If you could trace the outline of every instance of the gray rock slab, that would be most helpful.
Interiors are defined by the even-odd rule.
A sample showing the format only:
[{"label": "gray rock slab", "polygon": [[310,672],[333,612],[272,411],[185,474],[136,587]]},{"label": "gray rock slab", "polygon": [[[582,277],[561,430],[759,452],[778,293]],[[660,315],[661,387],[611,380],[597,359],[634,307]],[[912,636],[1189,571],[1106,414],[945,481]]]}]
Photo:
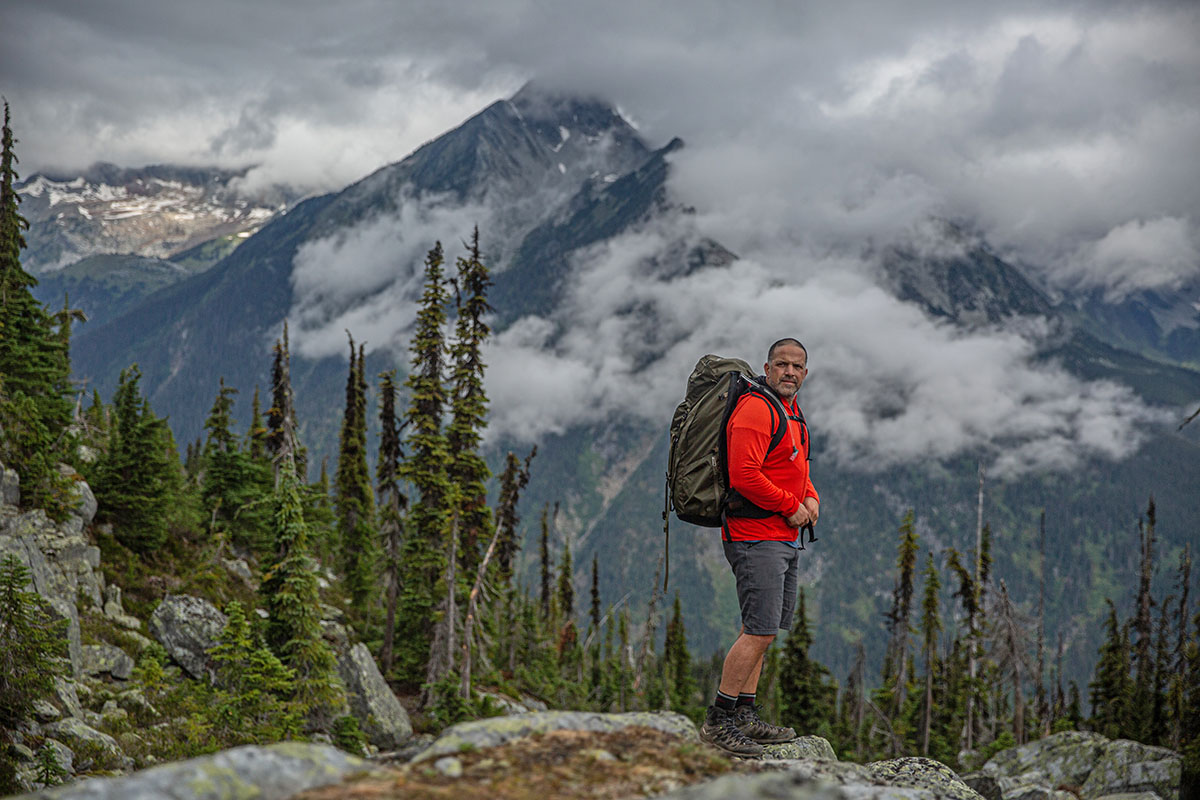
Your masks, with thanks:
[{"label": "gray rock slab", "polygon": [[53,738],[45,738],[43,745],[44,748],[48,747],[54,752],[57,762],[63,769],[67,775],[74,774],[74,753],[67,745]]},{"label": "gray rock slab", "polygon": [[181,762],[157,766],[123,777],[94,779],[23,795],[24,800],[192,800],[229,800],[233,798],[253,798],[257,800],[284,800],[306,790],[337,784],[348,777],[368,773],[370,768],[366,762],[327,745],[293,742],[286,742],[268,746],[245,746]]},{"label": "gray rock slab", "polygon": [[72,467],[60,463],[59,468],[60,472],[70,480],[68,491],[71,512],[80,518],[85,525],[91,523],[98,509],[97,501],[87,482]]},{"label": "gray rock slab", "polygon": [[210,656],[206,652],[218,643],[220,634],[227,621],[227,617],[208,601],[201,598],[185,595],[167,595],[153,613],[149,621],[149,629],[152,636],[160,642],[174,661],[194,678],[211,680]]},{"label": "gray rock slab", "polygon": [[1001,787],[994,776],[978,772],[960,776],[962,781],[981,795],[987,800],[1001,800],[1002,796]]},{"label": "gray rock slab", "polygon": [[109,644],[85,645],[81,647],[81,668],[84,674],[91,676],[106,674],[120,680],[129,680],[135,665],[133,659],[118,647]]},{"label": "gray rock slab", "polygon": [[371,744],[382,749],[396,749],[411,737],[413,732],[409,716],[383,677],[365,644],[359,643],[338,656],[338,671],[346,686],[350,709]]},{"label": "gray rock slab", "polygon": [[1172,750],[1151,746],[1128,740],[1115,740],[1107,743],[1080,792],[1084,798],[1095,798],[1107,795],[1152,792],[1162,797],[1173,797],[1178,794],[1182,772],[1181,756]]},{"label": "gray rock slab", "polygon": [[[1096,733],[1073,731],[1067,731],[997,753],[978,770],[984,774],[1018,780],[1023,785],[1041,785],[1053,789],[1063,784],[1075,786],[1083,785],[1108,742],[1106,738]],[[1006,786],[1005,797],[1009,794]]]},{"label": "gray rock slab", "polygon": [[961,800],[982,800],[982,796],[962,781],[951,768],[935,760],[921,757],[907,757],[874,762],[867,766],[873,777],[894,786],[906,786],[927,789],[934,792],[940,797],[952,797]]},{"label": "gray rock slab", "polygon": [[115,739],[78,719],[67,718],[44,726],[44,731],[46,735],[62,742],[71,748],[76,758],[83,762],[85,758],[91,763],[78,765],[80,769],[125,769],[132,765],[131,760],[126,757]]},{"label": "gray rock slab", "polygon": [[764,745],[763,760],[822,760],[837,761],[837,756],[832,746],[824,737],[812,736],[803,736],[789,742]]},{"label": "gray rock slab", "polygon": [[645,712],[607,713],[559,711],[528,713],[460,723],[449,728],[427,749],[412,759],[417,762],[446,755],[458,754],[465,749],[483,749],[497,746],[532,735],[558,730],[568,730],[598,732],[612,732],[635,726],[643,726],[671,735],[698,742],[698,735],[694,724],[684,715],[672,712]]},{"label": "gray rock slab", "polygon": [[62,708],[67,716],[79,718],[83,713],[82,705],[79,700],[75,682],[62,677],[56,677],[54,687],[54,698]]},{"label": "gray rock slab", "polygon": [[20,502],[20,483],[18,473],[13,469],[4,466],[0,463],[0,502],[6,505],[17,506]]}]

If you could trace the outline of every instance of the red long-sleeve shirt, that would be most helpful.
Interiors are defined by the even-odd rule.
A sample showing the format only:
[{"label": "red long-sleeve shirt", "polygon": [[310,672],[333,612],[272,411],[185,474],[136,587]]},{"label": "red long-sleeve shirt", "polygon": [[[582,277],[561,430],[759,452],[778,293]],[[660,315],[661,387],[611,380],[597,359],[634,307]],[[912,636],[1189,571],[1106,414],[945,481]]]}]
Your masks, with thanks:
[{"label": "red long-sleeve shirt", "polygon": [[[760,508],[779,513],[763,519],[728,516],[726,522],[726,537],[733,540],[750,541],[796,541],[798,531],[787,524],[785,518],[795,513],[805,498],[812,497],[819,501],[819,496],[809,477],[809,436],[799,420],[787,420],[789,428],[779,445],[768,454],[773,422],[771,410],[766,399],[749,392],[738,402],[727,427],[727,455],[730,486]],[[782,404],[791,416],[801,417],[799,406],[794,398]]]}]

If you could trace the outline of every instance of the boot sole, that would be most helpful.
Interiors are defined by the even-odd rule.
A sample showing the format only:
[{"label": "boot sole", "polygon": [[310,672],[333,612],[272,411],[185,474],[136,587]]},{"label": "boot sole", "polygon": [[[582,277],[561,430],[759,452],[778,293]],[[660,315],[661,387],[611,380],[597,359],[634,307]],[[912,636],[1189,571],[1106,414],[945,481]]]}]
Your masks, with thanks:
[{"label": "boot sole", "polygon": [[751,759],[757,759],[761,757],[764,751],[761,749],[756,752],[742,752],[728,748],[707,737],[701,732],[699,739],[703,742],[725,754],[738,758]]}]

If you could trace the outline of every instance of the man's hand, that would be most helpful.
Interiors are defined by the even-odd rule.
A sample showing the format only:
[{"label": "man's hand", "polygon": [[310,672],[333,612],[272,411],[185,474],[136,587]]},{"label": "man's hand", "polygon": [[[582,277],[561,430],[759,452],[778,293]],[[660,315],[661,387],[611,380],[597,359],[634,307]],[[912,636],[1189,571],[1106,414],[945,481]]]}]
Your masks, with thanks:
[{"label": "man's hand", "polygon": [[816,498],[809,496],[804,499],[803,504],[803,508],[807,509],[809,516],[809,521],[815,526],[818,520],[819,514],[819,503]]},{"label": "man's hand", "polygon": [[786,522],[790,527],[798,529],[812,521],[809,509],[802,503],[798,508],[796,512],[786,518]]}]

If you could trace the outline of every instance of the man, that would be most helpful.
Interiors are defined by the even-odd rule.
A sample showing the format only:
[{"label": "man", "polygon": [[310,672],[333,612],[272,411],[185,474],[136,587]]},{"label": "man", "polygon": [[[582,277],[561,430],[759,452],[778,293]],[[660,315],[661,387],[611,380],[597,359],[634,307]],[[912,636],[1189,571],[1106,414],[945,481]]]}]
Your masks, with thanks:
[{"label": "man", "polygon": [[779,630],[790,628],[797,594],[801,527],[818,522],[820,499],[809,477],[809,435],[796,396],[807,375],[807,350],[797,339],[783,338],[770,347],[764,367],[764,390],[773,393],[785,410],[787,428],[780,443],[768,452],[772,433],[779,423],[777,407],[755,390],[740,398],[726,428],[729,483],[733,491],[722,531],[725,555],[734,573],[743,627],[726,657],[715,703],[708,708],[700,738],[732,754],[751,757],[761,755],[765,743],[788,741],[796,736],[794,729],[772,725],[759,718],[754,702],[765,653]]}]

